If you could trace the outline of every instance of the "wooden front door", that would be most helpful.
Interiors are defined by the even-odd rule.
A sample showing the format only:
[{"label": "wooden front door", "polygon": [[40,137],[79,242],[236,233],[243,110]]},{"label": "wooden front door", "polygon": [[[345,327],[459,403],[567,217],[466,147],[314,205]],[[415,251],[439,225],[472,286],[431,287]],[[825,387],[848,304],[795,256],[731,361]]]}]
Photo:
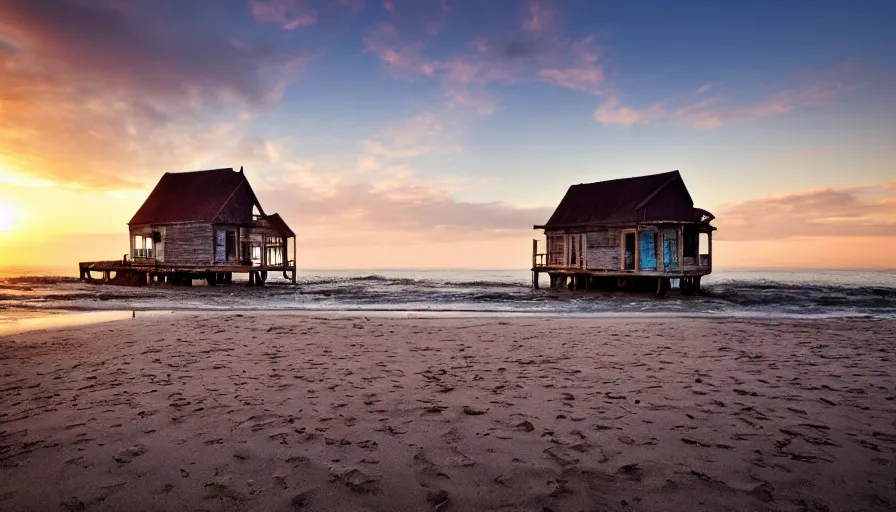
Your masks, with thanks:
[{"label": "wooden front door", "polygon": [[657,231],[644,231],[640,233],[639,243],[640,253],[640,270],[645,271],[657,271]]}]

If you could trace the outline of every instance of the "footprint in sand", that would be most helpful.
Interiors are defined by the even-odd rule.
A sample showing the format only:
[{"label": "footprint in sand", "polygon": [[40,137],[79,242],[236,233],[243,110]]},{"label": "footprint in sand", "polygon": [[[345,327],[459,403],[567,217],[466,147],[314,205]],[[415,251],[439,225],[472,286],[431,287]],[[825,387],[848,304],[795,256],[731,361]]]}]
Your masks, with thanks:
[{"label": "footprint in sand", "polygon": [[340,482],[354,492],[361,494],[368,494],[377,495],[381,493],[379,484],[379,480],[358,469],[354,468],[343,469],[337,468],[330,468],[330,482]]},{"label": "footprint in sand", "polygon": [[435,489],[427,492],[426,497],[426,502],[434,508],[432,510],[436,512],[444,510],[448,506],[449,500],[448,494],[445,490],[439,489]]},{"label": "footprint in sand", "polygon": [[121,464],[131,463],[133,459],[142,455],[147,451],[146,447],[138,444],[130,447],[119,452],[112,459]]}]

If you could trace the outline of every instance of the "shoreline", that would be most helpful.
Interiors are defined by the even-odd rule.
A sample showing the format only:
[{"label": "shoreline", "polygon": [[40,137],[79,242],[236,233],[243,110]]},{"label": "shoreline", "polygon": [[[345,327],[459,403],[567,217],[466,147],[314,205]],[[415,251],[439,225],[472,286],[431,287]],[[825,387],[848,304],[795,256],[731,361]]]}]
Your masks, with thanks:
[{"label": "shoreline", "polygon": [[799,314],[756,312],[724,312],[700,313],[655,311],[643,312],[595,312],[587,313],[530,312],[466,310],[410,309],[320,309],[184,308],[151,309],[147,308],[111,309],[80,308],[11,308],[6,310],[0,309],[0,338],[32,331],[52,330],[101,323],[128,321],[132,313],[157,316],[167,314],[195,314],[200,315],[233,314],[301,316],[323,315],[330,317],[360,317],[424,319],[507,318],[624,320],[679,319],[706,320],[745,320],[768,321],[785,320],[808,321],[843,320],[896,320],[896,316],[892,317],[863,314]]},{"label": "shoreline", "polygon": [[855,320],[764,320],[537,318],[393,318],[318,314],[183,314],[138,316],[134,319],[48,331],[31,331],[0,340],[0,508],[13,511],[36,509],[111,510],[147,509],[368,511],[465,510],[503,511],[656,510],[891,510],[896,501],[892,477],[896,459],[896,322]]},{"label": "shoreline", "polygon": [[141,311],[265,311],[394,316],[592,317],[599,318],[676,317],[699,318],[896,318],[896,274],[833,274],[828,276],[771,274],[720,276],[716,283],[708,283],[704,294],[685,298],[673,292],[661,299],[651,293],[608,292],[597,290],[536,290],[520,282],[516,274],[431,272],[427,274],[360,275],[351,271],[338,275],[311,276],[299,286],[244,287],[239,285],[182,287],[155,286],[139,287],[106,286],[76,282],[23,282],[0,284],[0,316],[34,315],[43,308],[79,312],[104,310]]}]

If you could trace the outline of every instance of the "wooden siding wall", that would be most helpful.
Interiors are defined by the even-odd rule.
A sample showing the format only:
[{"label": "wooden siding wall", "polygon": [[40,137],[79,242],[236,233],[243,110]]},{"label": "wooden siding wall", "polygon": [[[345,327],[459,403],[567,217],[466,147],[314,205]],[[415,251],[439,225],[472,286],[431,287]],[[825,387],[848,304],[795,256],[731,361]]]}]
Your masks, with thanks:
[{"label": "wooden siding wall", "polygon": [[195,265],[212,263],[214,259],[213,244],[213,230],[210,224],[199,223],[166,225],[164,240],[165,244],[165,263],[170,264],[176,264]]},{"label": "wooden siding wall", "polygon": [[[585,232],[578,230],[574,232],[559,231],[547,234],[547,266],[566,267],[570,265],[567,244],[568,237],[584,237],[583,258],[586,270],[603,271],[622,271],[622,255],[623,233],[627,231],[634,232],[634,226],[627,228],[600,228]],[[682,258],[681,226],[655,225],[643,224],[638,226],[638,233],[656,231],[656,263],[658,272],[677,272],[681,270],[697,270],[695,258]],[[677,269],[675,264],[666,269],[664,263],[664,240],[676,240],[672,247],[676,254],[670,256],[670,262],[677,262]],[[639,250],[636,242],[636,258],[640,258]]]},{"label": "wooden siding wall", "polygon": [[153,250],[154,248],[154,255],[157,262],[161,263],[165,262],[165,249],[166,227],[163,226],[152,229],[155,231],[160,233],[161,241],[157,243],[154,243]]},{"label": "wooden siding wall", "polygon": [[585,261],[589,270],[619,270],[621,267],[621,229],[605,229],[603,230],[588,232],[586,236],[586,256]]}]

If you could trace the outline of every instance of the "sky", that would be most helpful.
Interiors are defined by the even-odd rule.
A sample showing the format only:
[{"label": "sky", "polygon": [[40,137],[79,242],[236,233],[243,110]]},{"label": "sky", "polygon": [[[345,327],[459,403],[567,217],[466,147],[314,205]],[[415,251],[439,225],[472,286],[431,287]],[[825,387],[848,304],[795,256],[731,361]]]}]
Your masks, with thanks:
[{"label": "sky", "polygon": [[546,221],[569,185],[680,169],[696,205],[715,213],[714,264],[717,268],[896,268],[896,1],[779,1],[401,0],[0,0],[0,265],[74,265],[79,260],[119,259],[128,250],[127,223],[163,173],[242,166],[266,212],[279,212],[298,234],[298,265],[303,268],[527,268],[531,263],[532,226]]}]

